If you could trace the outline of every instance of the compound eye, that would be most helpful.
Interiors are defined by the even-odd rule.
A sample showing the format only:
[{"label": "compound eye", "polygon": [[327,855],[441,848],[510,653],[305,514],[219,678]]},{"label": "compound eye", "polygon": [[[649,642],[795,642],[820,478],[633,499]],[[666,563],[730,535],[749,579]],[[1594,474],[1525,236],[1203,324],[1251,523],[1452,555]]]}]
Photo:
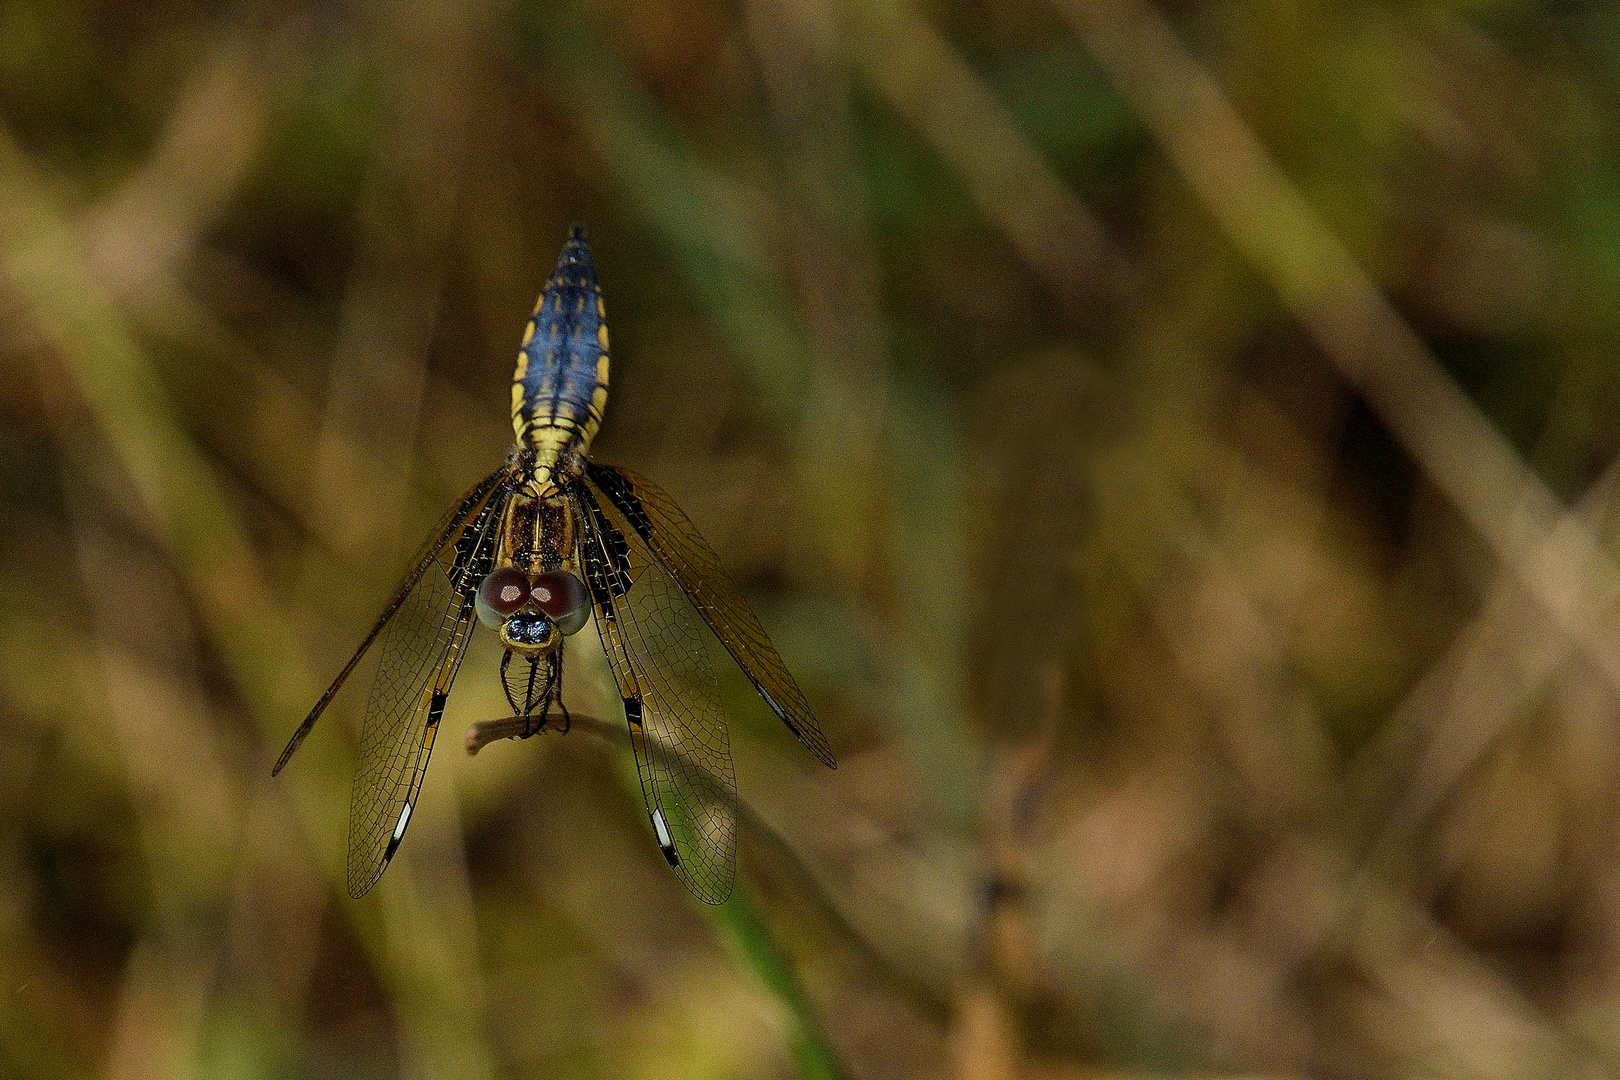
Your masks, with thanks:
[{"label": "compound eye", "polygon": [[481,622],[496,630],[508,618],[524,606],[528,602],[529,584],[526,575],[511,567],[503,567],[486,576],[477,591],[475,606]]},{"label": "compound eye", "polygon": [[581,629],[589,618],[592,606],[588,592],[580,580],[566,571],[559,570],[541,575],[534,583],[530,594],[536,606],[556,623],[565,635],[570,635]]}]

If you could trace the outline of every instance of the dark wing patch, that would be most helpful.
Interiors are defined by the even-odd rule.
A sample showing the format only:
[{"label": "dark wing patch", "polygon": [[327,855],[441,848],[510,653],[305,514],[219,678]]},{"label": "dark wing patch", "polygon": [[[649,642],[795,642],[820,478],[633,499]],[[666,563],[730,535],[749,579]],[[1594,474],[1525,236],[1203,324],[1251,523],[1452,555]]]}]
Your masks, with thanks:
[{"label": "dark wing patch", "polygon": [[719,559],[671,497],[646,479],[623,468],[587,463],[587,479],[656,556],[775,713],[806,748],[828,767],[836,768],[836,760],[803,695],[751,608],[721,567]]},{"label": "dark wing patch", "polygon": [[624,703],[644,799],[658,844],[682,883],[703,902],[719,905],[730,896],[735,875],[737,805],[734,774],[708,639],[696,612],[674,579],[651,556],[639,538],[631,539],[606,515],[588,491],[580,490],[581,516],[580,545],[600,636]]}]

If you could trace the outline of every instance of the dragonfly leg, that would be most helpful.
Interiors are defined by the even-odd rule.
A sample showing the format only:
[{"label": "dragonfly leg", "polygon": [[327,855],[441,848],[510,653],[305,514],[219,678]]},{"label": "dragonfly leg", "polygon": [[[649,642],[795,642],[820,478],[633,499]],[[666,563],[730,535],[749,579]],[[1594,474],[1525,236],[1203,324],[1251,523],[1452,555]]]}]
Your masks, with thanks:
[{"label": "dragonfly leg", "polygon": [[536,695],[536,685],[539,674],[537,657],[526,657],[529,667],[524,696],[525,707],[524,714],[526,718],[533,719],[534,710],[537,703],[542,706],[536,723],[526,728],[524,737],[528,737],[544,728],[546,720],[546,713],[550,698]]},{"label": "dragonfly leg", "polygon": [[561,698],[561,658],[559,654],[554,653],[547,656],[547,667],[545,681],[539,698],[539,724],[536,730],[542,729],[549,725],[553,707],[560,709],[563,720],[560,733],[566,734],[571,727],[571,717]]},{"label": "dragonfly leg", "polygon": [[512,650],[506,650],[500,664],[501,683],[509,705],[515,715],[522,715],[523,710],[519,707],[513,695],[510,681],[507,677],[509,668],[513,655]]},{"label": "dragonfly leg", "polygon": [[548,658],[550,670],[548,681],[548,708],[553,703],[561,711],[562,717],[561,733],[567,734],[571,727],[571,716],[562,699],[562,654],[559,650]]},{"label": "dragonfly leg", "polygon": [[511,675],[510,668],[514,653],[508,649],[503,656],[500,667],[501,681],[508,704],[515,716],[524,720],[525,724],[515,738],[529,738],[545,726],[544,709],[537,718],[534,712],[537,701],[535,690],[537,675],[537,659],[532,657],[524,657],[528,662],[528,670],[526,674]]},{"label": "dragonfly leg", "polygon": [[554,708],[560,711],[562,722],[560,730],[565,733],[571,728],[571,715],[562,701],[562,658],[559,652],[547,653],[545,669],[541,670],[539,657],[523,657],[528,663],[528,670],[514,675],[510,670],[514,653],[509,649],[503,656],[500,667],[503,689],[514,716],[525,721],[516,738],[527,738],[547,728]]}]

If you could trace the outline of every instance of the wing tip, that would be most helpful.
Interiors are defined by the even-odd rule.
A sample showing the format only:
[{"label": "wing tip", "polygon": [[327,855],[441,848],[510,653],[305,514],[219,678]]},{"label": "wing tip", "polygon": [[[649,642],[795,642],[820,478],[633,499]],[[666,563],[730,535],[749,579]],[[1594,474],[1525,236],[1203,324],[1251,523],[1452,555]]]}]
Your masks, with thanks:
[{"label": "wing tip", "polygon": [[346,890],[349,897],[356,900],[362,899],[375,885],[388,865],[388,858],[386,857],[377,868],[366,868],[357,872],[358,867],[350,866],[346,884]]},{"label": "wing tip", "polygon": [[[836,760],[828,743],[808,709],[802,705],[802,694],[798,695],[801,702],[791,711],[783,707],[767,689],[750,674],[756,690],[769,707],[794,736],[816,759],[829,768],[837,770]],[[795,719],[795,713],[802,713],[802,719]],[[797,693],[798,687],[794,683],[791,688]]]},{"label": "wing tip", "polygon": [[761,687],[758,691],[798,741],[820,762],[830,769],[837,770],[837,763],[830,747],[812,720],[809,730],[814,736],[808,735],[804,726],[795,722],[776,702],[772,696]]},{"label": "wing tip", "polygon": [[725,904],[732,897],[735,887],[735,871],[733,867],[726,875],[723,881],[701,880],[689,874],[680,875],[681,882],[689,893],[704,904],[717,907]]},{"label": "wing tip", "polygon": [[[273,779],[288,763],[293,755],[301,746],[322,714],[336,687],[328,689],[316,703],[310,712],[295,731],[279,756],[270,773]],[[344,676],[339,676],[340,684]]]},{"label": "wing tip", "polygon": [[836,759],[829,745],[822,739],[807,739],[804,734],[790,726],[798,740],[820,763],[833,770],[837,769]]},{"label": "wing tip", "polygon": [[[352,861],[349,867],[347,886],[348,895],[353,899],[361,899],[373,888],[383,875],[399,848],[412,814],[414,803],[408,800],[403,806],[395,827],[380,861],[373,867],[362,865],[358,866]],[[351,860],[357,854],[351,847]]]},{"label": "wing tip", "polygon": [[279,756],[270,773],[272,778],[277,777],[290,760],[292,756],[301,745],[307,733],[307,728],[301,727],[294,734],[287,745]]},{"label": "wing tip", "polygon": [[347,882],[347,894],[352,899],[359,900],[368,894],[380,880],[390,862],[397,845],[393,843],[381,863],[374,869],[362,874],[350,873]]}]

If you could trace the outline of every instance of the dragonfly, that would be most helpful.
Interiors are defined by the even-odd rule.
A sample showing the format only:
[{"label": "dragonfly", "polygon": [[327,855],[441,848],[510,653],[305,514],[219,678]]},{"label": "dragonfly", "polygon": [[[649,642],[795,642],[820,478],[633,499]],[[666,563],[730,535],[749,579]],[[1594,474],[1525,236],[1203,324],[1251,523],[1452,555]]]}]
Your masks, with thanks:
[{"label": "dragonfly", "polygon": [[500,466],[469,489],[436,524],[369,632],[289,740],[271,772],[278,775],[371,648],[380,652],[364,714],[349,809],[347,892],[358,899],[376,884],[399,848],[413,814],[444,711],[471,636],[479,624],[496,633],[504,651],[499,667],[516,738],[569,727],[570,716],[562,701],[564,642],[593,622],[620,696],[653,838],[680,881],[700,900],[715,905],[727,900],[735,878],[737,791],[713,657],[705,635],[712,633],[789,731],[824,765],[836,769],[835,757],[799,687],[762,626],[706,541],[668,493],[630,470],[593,461],[587,454],[602,421],[608,394],[609,342],[603,299],[583,225],[573,226],[524,332],[512,385],[511,412],[516,444]]}]

